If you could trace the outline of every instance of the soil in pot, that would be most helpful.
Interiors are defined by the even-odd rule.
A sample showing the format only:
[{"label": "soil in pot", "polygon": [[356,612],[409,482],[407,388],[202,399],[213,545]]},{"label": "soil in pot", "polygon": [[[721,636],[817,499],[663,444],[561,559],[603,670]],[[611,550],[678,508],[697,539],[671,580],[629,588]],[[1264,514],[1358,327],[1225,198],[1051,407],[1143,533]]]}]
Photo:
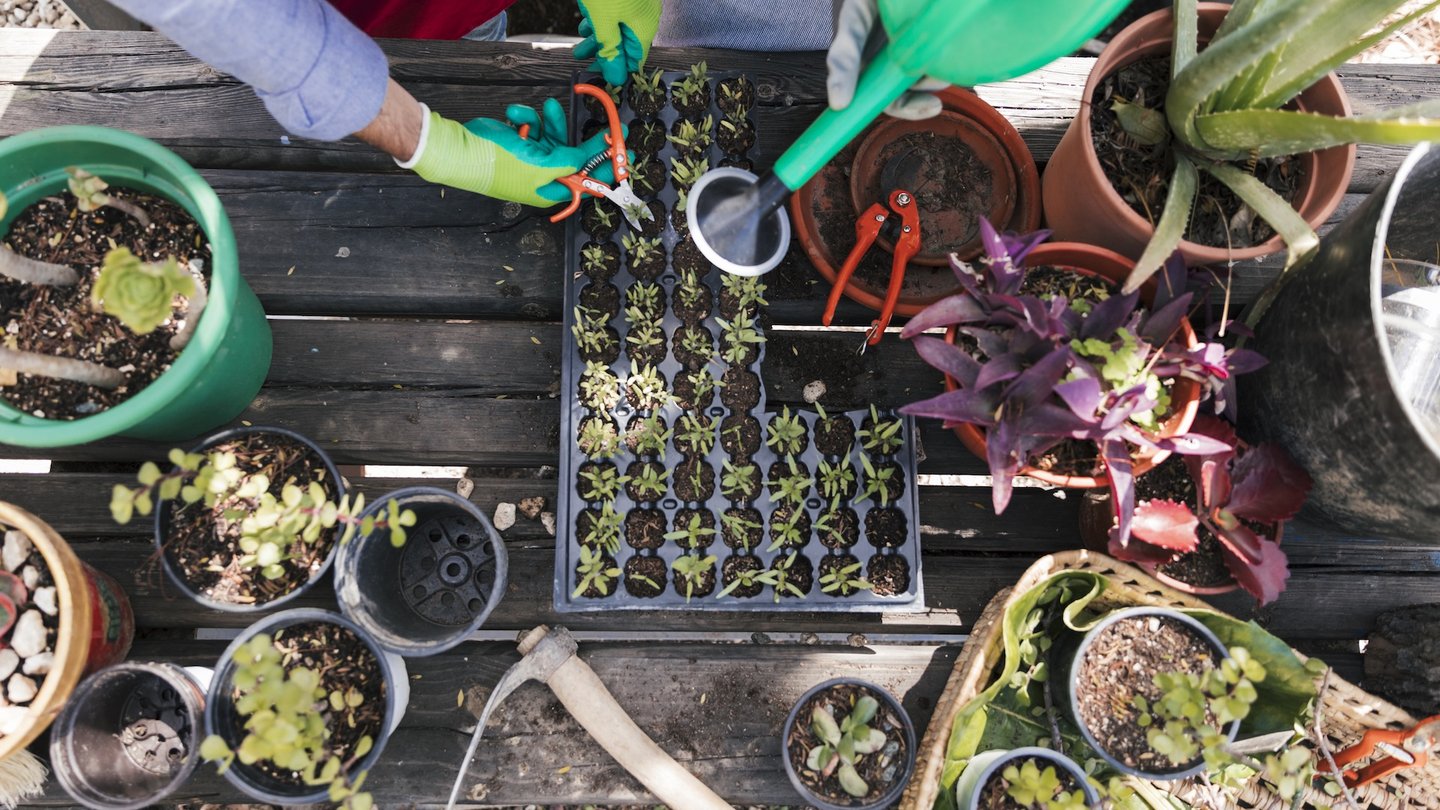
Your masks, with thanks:
[{"label": "soil in pot", "polygon": [[[744,573],[760,573],[765,568],[759,559],[749,554],[736,554],[727,558],[722,565],[722,577],[723,587],[728,587]],[[729,594],[738,598],[752,598],[759,595],[764,590],[764,584],[760,582],[753,582],[749,585],[741,584],[736,586]]]},{"label": "soil in pot", "polygon": [[[628,147],[636,152],[638,160],[641,156],[655,157],[662,151],[666,143],[666,132],[663,122],[652,120],[645,120],[635,119],[630,123],[625,140]],[[641,113],[637,108],[636,112]]]},{"label": "soil in pot", "polygon": [[629,511],[624,518],[624,530],[627,543],[636,550],[658,549],[665,543],[664,536],[667,530],[664,512],[657,509],[649,508],[637,508]]},{"label": "soil in pot", "polygon": [[[742,367],[732,366],[726,370],[722,377],[722,387],[720,391],[721,402],[728,409],[739,412],[747,412],[758,406],[760,397],[760,381],[756,374]],[[758,448],[759,434],[757,421],[756,440]],[[750,455],[755,450],[750,450],[745,454]]]},{"label": "soil in pot", "polygon": [[163,198],[112,186],[107,193],[141,207],[152,220],[149,227],[113,207],[103,206],[92,212],[79,212],[69,192],[45,198],[18,214],[4,241],[16,253],[36,260],[71,266],[81,278],[72,286],[49,286],[24,283],[0,275],[0,324],[19,350],[98,363],[125,374],[125,383],[113,389],[20,373],[15,384],[0,386],[0,397],[20,411],[52,420],[74,420],[111,408],[143,390],[169,368],[179,353],[169,345],[179,326],[173,318],[146,335],[138,335],[91,305],[91,291],[106,254],[116,246],[126,247],[143,261],[161,261],[172,256],[183,269],[193,260],[200,262],[205,285],[209,286],[210,248],[202,228],[178,205]]},{"label": "soil in pot", "polygon": [[[281,563],[285,574],[273,580],[260,575],[258,568],[247,571],[240,567],[240,520],[225,519],[224,512],[235,508],[247,513],[254,503],[232,497],[207,508],[203,501],[191,504],[172,502],[162,553],[173,570],[196,593],[214,601],[244,605],[261,605],[288,594],[307,584],[323,567],[333,545],[338,527],[323,530],[316,541],[308,544],[298,539],[288,548],[288,559]],[[330,501],[339,501],[337,482],[329,480],[323,459],[309,448],[281,434],[251,433],[207,448],[206,453],[234,453],[237,467],[250,473],[264,473],[271,483],[268,491],[278,498],[288,480],[304,489],[311,481],[322,484]]]},{"label": "soil in pot", "polygon": [[787,503],[774,509],[769,520],[769,535],[772,541],[780,539],[793,519],[793,529],[788,540],[782,543],[781,548],[792,549],[803,548],[810,540],[812,522],[808,512]]},{"label": "soil in pot", "polygon": [[818,421],[815,428],[815,441],[817,450],[828,456],[843,456],[848,454],[853,445],[855,433],[854,423],[844,414],[829,416]]},{"label": "soil in pot", "polygon": [[664,592],[666,576],[666,562],[659,557],[638,555],[630,558],[624,566],[624,576],[625,588],[631,595],[642,598],[652,598],[658,596]]},{"label": "soil in pot", "polygon": [[687,211],[678,207],[671,212],[671,225],[677,236],[686,241],[690,241]]},{"label": "soil in pot", "polygon": [[[1220,657],[1206,639],[1179,621],[1162,616],[1136,616],[1118,620],[1096,632],[1082,660],[1077,662],[1074,677],[1075,712],[1102,749],[1127,767],[1151,773],[1162,773],[1184,769],[1149,748],[1146,729],[1138,723],[1140,712],[1133,704],[1137,695],[1154,704],[1164,695],[1154,682],[1154,675],[1161,673],[1202,674],[1218,665]],[[1220,724],[1207,707],[1206,722],[1214,728]]]},{"label": "soil in pot", "polygon": [[[794,773],[812,794],[832,804],[843,806],[871,806],[887,793],[896,779],[902,777],[905,763],[911,755],[903,721],[890,706],[885,697],[859,685],[842,683],[819,692],[801,705],[785,739],[786,753]],[[811,749],[823,743],[812,732],[810,718],[816,708],[828,707],[837,724],[843,722],[859,699],[868,695],[880,705],[868,726],[885,734],[887,744],[878,752],[860,757],[855,765],[858,774],[870,789],[864,797],[852,797],[840,787],[837,777],[833,774],[827,778],[806,766]]]},{"label": "soil in pot", "polygon": [[3,549],[4,570],[0,574],[0,606],[0,636],[4,641],[0,654],[0,730],[0,737],[25,731],[33,720],[28,706],[37,696],[54,664],[56,641],[60,622],[58,594],[52,575],[40,551],[24,533],[0,523],[0,535],[4,536]]},{"label": "soil in pot", "polygon": [[609,201],[602,198],[594,198],[584,206],[582,214],[582,226],[585,232],[594,240],[603,242],[615,234],[619,226],[623,221],[623,215],[615,205]]},{"label": "soil in pot", "polygon": [[753,123],[748,118],[736,121],[727,118],[719,124],[716,137],[718,145],[725,153],[739,155],[746,153],[755,145],[756,135]]},{"label": "soil in pot", "polygon": [[877,554],[871,557],[867,565],[867,579],[873,584],[872,593],[878,596],[890,596],[907,592],[910,582],[910,567],[906,558],[898,554]]},{"label": "soil in pot", "polygon": [[892,507],[876,508],[870,510],[865,516],[864,524],[867,538],[876,548],[894,548],[904,544],[907,530],[907,521],[905,515],[900,509]]},{"label": "soil in pot", "polygon": [[[763,540],[764,518],[757,509],[750,507],[729,507],[724,512],[725,517],[731,518],[730,522],[722,519],[721,532],[723,542],[731,549],[741,549],[754,550]],[[735,521],[743,521],[737,525]]]},{"label": "soil in pot", "polygon": [[1066,268],[1045,265],[1026,269],[1020,288],[1020,294],[1033,295],[1046,301],[1059,295],[1070,301],[1087,300],[1093,303],[1101,301],[1110,294],[1118,292],[1118,287],[1101,278],[1081,274]]},{"label": "soil in pot", "polygon": [[581,306],[594,311],[604,313],[608,319],[614,317],[619,311],[620,294],[618,288],[609,283],[589,283],[581,290],[579,299]]},{"label": "soil in pot", "polygon": [[654,281],[664,272],[666,265],[665,249],[662,244],[638,261],[634,256],[628,257],[628,267],[632,275],[637,279],[643,281]]},{"label": "soil in pot", "polygon": [[[1003,776],[1004,767],[995,771],[977,791],[978,807],[982,810],[1028,810],[1036,805],[1030,804],[1021,804],[1007,794],[1010,784]],[[1006,766],[1022,767],[1030,761],[1043,773],[1047,768],[1053,769],[1060,781],[1055,793],[1046,798],[1052,798],[1061,792],[1068,793],[1081,789],[1072,774],[1046,760],[1029,757],[1007,760]]]},{"label": "soil in pot", "polygon": [[[714,339],[709,330],[703,326],[696,324],[692,325],[688,324],[680,327],[672,333],[672,346],[671,350],[677,361],[687,368],[693,370],[704,366],[709,363],[714,355]],[[709,351],[692,351],[684,345],[687,341],[700,344],[702,338],[705,345],[710,346]]]},{"label": "soil in pot", "polygon": [[846,549],[855,545],[859,538],[859,518],[854,509],[847,507],[840,507],[821,514],[821,518],[825,519],[825,527],[820,527],[818,519],[816,528],[821,543],[832,550]]},{"label": "soil in pot", "polygon": [[[672,310],[683,323],[695,324],[710,316],[713,306],[714,296],[708,287],[702,284],[688,288],[678,283],[672,296]],[[679,245],[677,245],[675,260],[678,268]]]},{"label": "soil in pot", "polygon": [[[1138,144],[1124,133],[1110,104],[1117,97],[1164,112],[1163,102],[1169,86],[1170,57],[1158,56],[1135,61],[1102,80],[1091,105],[1091,134],[1099,164],[1112,186],[1133,210],[1153,224],[1163,210],[1174,163],[1167,152]],[[1184,238],[1192,242],[1213,247],[1247,248],[1258,245],[1275,235],[1273,229],[1251,210],[1227,187],[1207,173],[1201,171],[1199,189]],[[1249,173],[1285,199],[1293,202],[1304,183],[1302,162],[1293,155],[1230,164]]]},{"label": "soil in pot", "polygon": [[[761,439],[761,429],[757,418],[743,413],[736,413],[726,417],[722,422],[720,443],[722,447],[734,460],[749,459],[759,450]],[[732,404],[726,403],[728,407],[736,408]],[[731,390],[728,387],[722,390]],[[758,391],[756,395],[758,403]]]},{"label": "soil in pot", "polygon": [[627,335],[626,350],[626,357],[639,363],[641,367],[659,365],[664,359],[667,352],[662,333],[659,343],[643,344],[629,342]]},{"label": "soil in pot", "polygon": [[691,238],[686,238],[676,244],[672,256],[672,265],[676,273],[682,276],[687,273],[693,274],[698,278],[704,277],[711,267]]},{"label": "soil in pot", "polygon": [[[679,499],[688,503],[698,503],[706,501],[715,493],[715,471],[703,457],[689,457],[676,467],[672,477],[672,490]],[[710,524],[713,528],[713,514],[706,510],[705,514],[710,516]]]},{"label": "soil in pot", "polygon": [[[1196,587],[1218,587],[1235,585],[1234,578],[1225,562],[1220,542],[1208,528],[1201,524],[1196,531],[1199,542],[1195,551],[1177,555],[1170,561],[1158,567],[1160,572],[1181,582]],[[1183,460],[1178,456],[1173,456],[1136,481],[1137,502],[1156,499],[1164,499],[1187,505],[1193,509],[1197,501],[1196,487]],[[1261,537],[1273,538],[1275,527],[1250,521],[1243,521]]]}]

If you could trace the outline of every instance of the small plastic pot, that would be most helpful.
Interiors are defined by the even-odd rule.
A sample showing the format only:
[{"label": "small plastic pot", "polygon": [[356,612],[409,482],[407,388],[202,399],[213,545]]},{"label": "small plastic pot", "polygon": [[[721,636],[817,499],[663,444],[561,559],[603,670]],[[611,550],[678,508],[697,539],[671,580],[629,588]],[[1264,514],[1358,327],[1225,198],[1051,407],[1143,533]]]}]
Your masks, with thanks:
[{"label": "small plastic pot", "polygon": [[[913,723],[901,704],[886,690],[870,682],[853,678],[835,678],[821,683],[806,691],[796,702],[788,713],[780,738],[780,753],[787,777],[799,795],[820,810],[876,810],[889,807],[899,799],[914,772],[917,757],[915,729]],[[836,804],[812,792],[801,779],[790,759],[787,743],[798,721],[808,726],[809,720],[798,718],[799,712],[813,696],[837,686],[852,686],[865,690],[895,713],[903,726],[907,753],[906,760],[896,768],[897,777],[886,792],[871,803]]]},{"label": "small plastic pot", "polygon": [[65,792],[83,805],[101,810],[138,810],[165,799],[187,781],[198,763],[208,669],[195,674],[170,663],[125,662],[99,671],[81,683],[57,719],[51,732],[50,761],[56,777]]},{"label": "small plastic pot", "polygon": [[[1051,654],[1052,670],[1059,679],[1052,682],[1066,684],[1059,694],[1062,705],[1074,726],[1079,729],[1087,745],[1092,749],[1112,768],[1120,773],[1149,780],[1162,781],[1176,780],[1196,775],[1206,769],[1203,759],[1186,768],[1169,771],[1147,772],[1131,768],[1113,757],[1101,747],[1077,711],[1076,679],[1074,675],[1093,641],[1101,631],[1118,621],[1138,617],[1153,616],[1172,619],[1184,625],[1206,641],[1222,660],[1229,660],[1229,652],[1219,638],[1199,621],[1176,610],[1154,607],[1132,607],[1112,612],[1076,640],[1056,645]],[[1241,722],[1235,720],[1226,731],[1227,740],[1233,742],[1238,734]],[[1151,678],[1155,673],[1136,673],[1135,677]]]},{"label": "small plastic pot", "polygon": [[987,810],[979,806],[980,791],[996,773],[1012,762],[1028,759],[1040,759],[1069,774],[1084,793],[1087,803],[1093,806],[1100,801],[1099,792],[1087,781],[1085,771],[1068,757],[1048,748],[1036,747],[1023,747],[1010,750],[993,750],[982,752],[971,758],[955,784],[956,805],[959,810]]},{"label": "small plastic pot", "polygon": [[[260,633],[270,633],[299,624],[321,622],[338,625],[351,631],[368,647],[378,661],[385,687],[385,720],[374,740],[372,749],[348,770],[352,773],[367,771],[377,762],[388,740],[400,723],[407,707],[410,689],[407,669],[403,658],[385,650],[362,628],[338,613],[315,609],[290,609],[261,619],[244,630],[226,649],[217,663],[207,696],[204,712],[206,734],[218,734],[234,750],[244,737],[243,720],[235,711],[233,694],[234,654],[251,638]],[[283,806],[321,803],[328,800],[328,786],[294,785],[277,779],[241,762],[237,758],[223,774],[226,780],[258,802]]]},{"label": "small plastic pot", "polygon": [[[1027,267],[1056,266],[1087,276],[1105,279],[1120,287],[1133,268],[1134,262],[1110,250],[1079,243],[1052,242],[1039,245],[1026,256]],[[1171,392],[1172,414],[1163,424],[1159,433],[1162,438],[1180,435],[1188,432],[1198,411],[1202,391],[1199,382],[1183,377],[1176,377]],[[1062,474],[1023,466],[1020,473],[1054,486],[1078,489],[1090,489],[1109,486],[1108,475],[1084,476]],[[953,430],[964,446],[981,459],[987,458],[985,430],[972,424],[959,424]],[[1168,451],[1155,451],[1145,448],[1136,453],[1132,473],[1137,477],[1152,469],[1171,455]],[[1147,304],[1153,301],[1157,286],[1157,277],[1152,277],[1140,286],[1141,300]],[[1198,345],[1198,339],[1187,318],[1181,320],[1181,332],[1188,348]],[[945,385],[947,391],[958,390],[958,381],[946,374]],[[954,343],[958,331],[952,327],[945,336],[947,341]]]},{"label": "small plastic pot", "polygon": [[[248,604],[218,600],[197,591],[172,562],[166,551],[173,501],[159,501],[154,511],[155,520],[154,539],[162,567],[168,580],[188,597],[206,608],[226,612],[256,614],[274,609],[294,600],[323,578],[333,561],[338,543],[334,543],[321,568],[304,584],[287,594],[264,603]],[[320,458],[324,466],[327,478],[335,484],[335,490],[331,495],[337,503],[345,493],[345,481],[327,453],[314,442],[298,433],[284,428],[269,426],[250,426],[230,429],[211,435],[189,452],[202,454],[214,446],[250,435],[263,434],[277,435],[303,445]],[[258,569],[254,575],[259,576]]]},{"label": "small plastic pot", "polygon": [[474,504],[452,492],[432,487],[414,487],[399,490],[370,504],[362,516],[383,515],[392,499],[416,514],[417,521],[403,547],[394,548],[385,529],[354,537],[339,549],[336,566],[336,592],[342,613],[372,635],[385,649],[406,656],[430,656],[454,647],[479,628],[503,596],[507,578],[507,556],[502,539],[484,514]]}]

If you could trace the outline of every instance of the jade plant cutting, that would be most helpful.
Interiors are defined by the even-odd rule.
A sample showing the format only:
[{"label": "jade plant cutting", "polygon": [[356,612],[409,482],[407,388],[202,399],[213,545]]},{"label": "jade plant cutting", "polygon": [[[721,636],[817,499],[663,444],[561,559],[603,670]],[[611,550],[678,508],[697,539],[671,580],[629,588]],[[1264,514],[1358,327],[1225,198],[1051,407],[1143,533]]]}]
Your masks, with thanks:
[{"label": "jade plant cutting", "polygon": [[810,715],[811,731],[820,743],[811,749],[805,761],[806,767],[819,773],[822,779],[835,775],[841,787],[851,796],[862,797],[869,793],[871,787],[860,777],[855,764],[865,756],[880,752],[887,739],[883,732],[868,725],[873,719],[879,707],[878,701],[866,694],[858,699],[848,715],[837,721],[829,705],[815,707]]}]

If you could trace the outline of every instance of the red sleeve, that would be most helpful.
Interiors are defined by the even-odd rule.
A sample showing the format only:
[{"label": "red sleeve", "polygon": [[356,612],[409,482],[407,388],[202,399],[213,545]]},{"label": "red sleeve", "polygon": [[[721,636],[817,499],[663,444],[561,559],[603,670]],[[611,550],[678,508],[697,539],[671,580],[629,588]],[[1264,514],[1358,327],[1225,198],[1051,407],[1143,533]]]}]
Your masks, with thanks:
[{"label": "red sleeve", "polygon": [[330,0],[332,4],[358,27],[373,37],[425,39],[458,39],[506,9],[515,0]]}]

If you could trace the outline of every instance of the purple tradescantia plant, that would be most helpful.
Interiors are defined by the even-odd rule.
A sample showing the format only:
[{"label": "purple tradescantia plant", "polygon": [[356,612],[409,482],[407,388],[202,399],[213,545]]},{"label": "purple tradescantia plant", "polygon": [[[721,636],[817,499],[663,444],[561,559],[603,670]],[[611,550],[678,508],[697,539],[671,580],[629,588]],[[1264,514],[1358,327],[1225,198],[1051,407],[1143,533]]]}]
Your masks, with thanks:
[{"label": "purple tradescantia plant", "polygon": [[[1107,471],[1118,517],[1111,536],[1122,546],[1128,543],[1135,501],[1131,458],[1132,446],[1188,454],[1212,454],[1230,451],[1230,445],[1200,434],[1163,437],[1158,432],[1170,403],[1166,380],[1181,377],[1197,380],[1208,390],[1221,391],[1232,373],[1249,362],[1233,362],[1222,345],[1206,343],[1190,348],[1183,343],[1181,326],[1192,301],[1178,255],[1169,262],[1150,310],[1138,309],[1139,295],[1114,293],[1096,302],[1021,294],[1025,256],[1050,234],[1047,230],[1024,236],[998,233],[984,218],[980,222],[984,253],[975,265],[951,259],[963,292],[940,300],[914,317],[902,331],[926,362],[958,381],[956,390],[901,408],[904,413],[940,419],[948,426],[966,422],[987,430],[987,459],[993,479],[993,502],[997,514],[1004,511],[1012,494],[1012,479],[1024,467],[1067,438],[1094,441]],[[922,333],[950,326],[974,342],[971,350]]]}]

